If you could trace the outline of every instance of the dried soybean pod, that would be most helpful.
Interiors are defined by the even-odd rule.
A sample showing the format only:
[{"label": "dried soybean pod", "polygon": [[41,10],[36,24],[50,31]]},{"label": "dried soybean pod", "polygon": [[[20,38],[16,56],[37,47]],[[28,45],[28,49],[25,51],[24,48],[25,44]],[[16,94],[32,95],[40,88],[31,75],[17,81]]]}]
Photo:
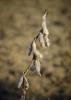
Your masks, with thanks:
[{"label": "dried soybean pod", "polygon": [[41,32],[39,36],[39,40],[40,42],[42,47],[45,48],[45,45],[44,36]]},{"label": "dried soybean pod", "polygon": [[35,61],[36,73],[40,76],[41,76],[40,69],[40,63],[39,59],[36,59]]},{"label": "dried soybean pod", "polygon": [[50,45],[49,39],[47,34],[44,34],[44,36],[45,46],[49,47]]},{"label": "dried soybean pod", "polygon": [[43,33],[45,34],[49,34],[49,32],[47,28],[46,21],[47,11],[45,9],[44,15],[42,17],[42,25]]}]

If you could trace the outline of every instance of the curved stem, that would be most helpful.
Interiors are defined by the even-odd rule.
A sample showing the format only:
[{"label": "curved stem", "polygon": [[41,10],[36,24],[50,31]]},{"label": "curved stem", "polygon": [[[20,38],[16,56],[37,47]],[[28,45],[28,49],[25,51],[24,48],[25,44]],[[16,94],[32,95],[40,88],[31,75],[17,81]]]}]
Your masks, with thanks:
[{"label": "curved stem", "polygon": [[23,71],[23,73],[25,76],[28,72],[30,68],[30,64],[26,69],[24,73]]}]

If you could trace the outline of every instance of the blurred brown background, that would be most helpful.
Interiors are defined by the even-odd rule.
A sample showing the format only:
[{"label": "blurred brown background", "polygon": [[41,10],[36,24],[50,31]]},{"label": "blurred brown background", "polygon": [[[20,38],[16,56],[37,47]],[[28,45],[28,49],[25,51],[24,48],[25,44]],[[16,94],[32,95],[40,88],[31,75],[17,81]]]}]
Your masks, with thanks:
[{"label": "blurred brown background", "polygon": [[27,96],[27,100],[48,100],[48,96],[56,98],[51,100],[71,100],[71,96],[70,98],[71,92],[71,0],[0,0],[0,100],[19,100],[19,95],[20,95],[19,91],[15,87],[17,79],[20,73],[25,70],[28,65],[31,61],[31,57],[28,57],[27,53],[27,49],[29,44],[32,40],[36,33],[37,33],[41,26],[41,22],[42,12],[46,9],[48,9],[47,24],[48,29],[50,34],[49,36],[51,44],[50,47],[45,50],[43,50],[44,58],[41,62],[42,63],[41,68],[42,77],[37,76],[30,73],[27,76],[30,84],[30,88],[28,93]]}]

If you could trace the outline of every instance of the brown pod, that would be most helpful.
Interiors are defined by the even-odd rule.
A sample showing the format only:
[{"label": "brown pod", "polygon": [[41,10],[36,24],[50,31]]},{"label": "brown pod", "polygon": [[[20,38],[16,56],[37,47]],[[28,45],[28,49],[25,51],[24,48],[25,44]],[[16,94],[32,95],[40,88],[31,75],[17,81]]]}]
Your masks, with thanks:
[{"label": "brown pod", "polygon": [[41,32],[39,36],[39,40],[40,42],[42,47],[45,48],[45,43],[43,35],[44,36]]},{"label": "brown pod", "polygon": [[39,59],[35,59],[35,61],[34,59],[30,67],[30,70],[35,73],[39,75],[40,76],[41,76],[40,69],[40,63]]},{"label": "brown pod", "polygon": [[27,79],[25,75],[23,73],[18,82],[18,88],[21,88],[22,86],[25,87],[26,91],[29,87],[29,84]]},{"label": "brown pod", "polygon": [[33,53],[37,56],[35,57],[42,59],[43,57],[43,55],[37,50]]},{"label": "brown pod", "polygon": [[35,61],[36,73],[40,76],[41,76],[40,69],[40,63],[39,59],[36,59]]},{"label": "brown pod", "polygon": [[34,53],[36,50],[36,44],[35,39],[32,43],[32,49]]},{"label": "brown pod", "polygon": [[49,39],[47,34],[45,34],[44,37],[45,44],[48,48],[50,45]]},{"label": "brown pod", "polygon": [[43,56],[37,49],[36,46],[36,42],[34,41],[33,40],[32,46],[33,54],[35,54],[37,58],[41,58],[42,60]]},{"label": "brown pod", "polygon": [[43,33],[45,34],[49,34],[46,23],[46,17],[47,13],[46,11],[42,17],[42,25]]}]

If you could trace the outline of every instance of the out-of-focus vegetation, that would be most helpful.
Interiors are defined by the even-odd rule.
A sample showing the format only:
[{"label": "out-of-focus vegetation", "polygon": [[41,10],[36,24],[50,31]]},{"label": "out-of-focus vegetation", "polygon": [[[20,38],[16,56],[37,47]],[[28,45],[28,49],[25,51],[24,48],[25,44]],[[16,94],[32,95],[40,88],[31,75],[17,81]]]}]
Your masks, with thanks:
[{"label": "out-of-focus vegetation", "polygon": [[[30,73],[27,76],[29,80],[30,84],[30,88],[28,93],[27,96],[27,100],[47,100],[48,96],[53,97],[55,94],[55,100],[63,100],[63,96],[65,96],[64,100],[70,100],[71,90],[71,0],[0,0],[0,100],[18,100],[20,96],[20,91],[16,89],[16,81],[22,71],[24,71],[31,61],[27,54],[27,49],[29,44],[33,38],[40,28],[41,24],[41,19],[42,13],[46,7],[48,9],[47,24],[48,29],[50,33],[49,37],[50,39],[51,44],[49,48],[47,50],[43,50],[44,56],[44,60],[43,58],[41,69],[42,77],[39,77]],[[62,97],[59,99],[57,98]]]}]

